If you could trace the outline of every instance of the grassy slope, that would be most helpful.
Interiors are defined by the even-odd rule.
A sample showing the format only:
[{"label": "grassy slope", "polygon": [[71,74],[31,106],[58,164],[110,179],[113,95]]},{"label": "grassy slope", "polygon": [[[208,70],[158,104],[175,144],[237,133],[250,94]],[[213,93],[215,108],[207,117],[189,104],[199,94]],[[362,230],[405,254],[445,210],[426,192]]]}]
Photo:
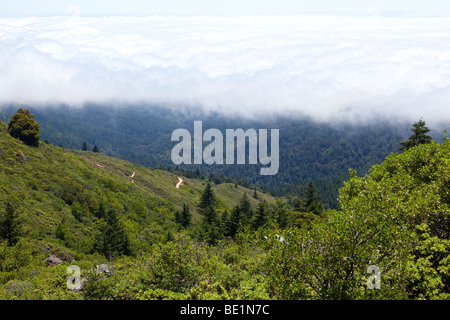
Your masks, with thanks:
[{"label": "grassy slope", "polygon": [[[156,216],[148,214],[146,218],[136,217],[128,208],[136,202],[145,203],[150,210],[155,203],[170,209],[163,212],[164,217],[159,216],[157,223],[162,224],[174,218],[169,213],[181,208],[185,202],[194,210],[198,198],[205,185],[205,181],[184,178],[184,183],[179,189],[175,188],[177,177],[174,173],[142,167],[129,162],[86,151],[66,150],[54,146],[41,143],[39,148],[30,147],[15,139],[11,138],[7,132],[5,123],[0,122],[0,210],[9,194],[14,194],[19,205],[18,209],[25,223],[24,227],[33,238],[50,240],[54,238],[57,225],[64,219],[69,225],[79,240],[91,231],[93,220],[88,218],[80,222],[73,217],[71,207],[61,197],[61,189],[74,181],[86,193],[96,198],[100,195],[122,207],[129,213],[124,216],[135,224],[148,224]],[[253,199],[253,191],[242,187],[235,188],[233,184],[213,185],[217,196],[221,199],[221,207],[230,209],[237,203],[244,193],[248,194],[255,208],[259,200]],[[259,199],[265,199],[269,202],[275,201],[272,197],[258,192]],[[22,161],[18,155],[19,149],[27,157],[27,161]],[[194,219],[200,218],[194,212]],[[130,177],[134,171],[134,178]]]},{"label": "grassy slope", "polygon": [[[139,166],[124,160],[110,157],[97,153],[73,150],[67,150],[67,153],[75,155],[81,158],[85,161],[96,171],[108,172],[111,177],[123,183],[132,183],[137,190],[143,194],[164,199],[173,205],[176,209],[180,210],[185,203],[194,209],[202,191],[205,187],[206,181],[182,177],[183,183],[178,190],[175,186],[179,176],[171,172]],[[244,193],[247,193],[253,206],[256,207],[260,200],[265,199],[268,203],[276,201],[272,196],[257,191],[258,199],[253,198],[253,190],[240,186],[236,189],[233,183],[224,183],[217,185],[213,185],[213,189],[218,197],[220,201],[222,209],[230,209],[238,203]],[[131,177],[134,172],[134,178]]]}]

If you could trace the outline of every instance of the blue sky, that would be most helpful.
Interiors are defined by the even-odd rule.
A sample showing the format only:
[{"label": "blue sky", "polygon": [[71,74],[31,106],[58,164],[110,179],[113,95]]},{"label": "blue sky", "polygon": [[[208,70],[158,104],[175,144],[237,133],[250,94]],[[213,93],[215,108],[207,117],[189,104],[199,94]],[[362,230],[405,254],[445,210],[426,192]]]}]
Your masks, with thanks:
[{"label": "blue sky", "polygon": [[70,0],[17,0],[0,2],[0,17],[9,17],[40,16],[68,15],[68,7],[77,6],[80,10],[82,16],[135,15],[139,16],[160,15],[195,16],[200,15],[224,16],[263,15],[289,15],[296,14],[329,15],[365,15],[378,12],[385,16],[450,16],[450,1],[446,0],[341,0],[317,0],[313,1],[291,0],[223,0],[219,1],[209,0],[129,0],[125,1],[111,0],[84,0],[80,1]]}]

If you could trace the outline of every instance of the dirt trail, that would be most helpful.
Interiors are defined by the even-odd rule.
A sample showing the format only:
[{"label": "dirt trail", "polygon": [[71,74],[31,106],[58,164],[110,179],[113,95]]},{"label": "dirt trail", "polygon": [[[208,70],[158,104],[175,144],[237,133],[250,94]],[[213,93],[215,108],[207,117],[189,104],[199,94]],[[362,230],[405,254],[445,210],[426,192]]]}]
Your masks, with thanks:
[{"label": "dirt trail", "polygon": [[182,183],[183,183],[183,179],[179,177],[178,176],[178,180],[176,184],[176,188],[179,188]]}]

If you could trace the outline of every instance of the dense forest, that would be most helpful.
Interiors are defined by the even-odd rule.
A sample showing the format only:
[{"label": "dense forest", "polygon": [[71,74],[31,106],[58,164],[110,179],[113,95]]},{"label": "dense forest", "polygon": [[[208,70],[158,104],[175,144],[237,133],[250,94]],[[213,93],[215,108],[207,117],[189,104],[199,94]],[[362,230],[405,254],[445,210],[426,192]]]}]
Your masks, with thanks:
[{"label": "dense forest", "polygon": [[292,202],[234,183],[214,183],[206,174],[203,179],[182,177],[181,187],[176,173],[138,165],[93,151],[68,149],[40,141],[38,118],[23,109],[7,123],[0,123],[0,299],[60,299],[93,300],[181,299],[186,300],[217,299],[272,299],[276,300],[319,299],[450,299],[450,186],[449,177],[450,139],[446,137],[439,143],[431,139],[425,126],[417,122],[409,139],[403,141],[403,153],[391,153],[381,163],[371,167],[368,174],[361,177],[353,169],[339,192],[339,208],[325,209],[313,181],[306,182],[305,191]]},{"label": "dense forest", "polygon": [[[277,196],[295,196],[304,192],[308,181],[312,178],[326,208],[337,208],[338,189],[343,186],[342,182],[347,179],[349,168],[356,170],[359,175],[364,175],[372,165],[379,163],[389,154],[399,150],[399,142],[404,140],[408,135],[410,123],[375,118],[372,123],[357,124],[351,123],[319,123],[305,117],[271,117],[269,121],[226,116],[218,114],[207,114],[191,109],[182,109],[178,110],[147,105],[118,107],[94,105],[86,105],[82,107],[69,107],[65,106],[29,108],[41,126],[41,138],[57,146],[61,146],[71,149],[82,149],[84,142],[90,151],[96,145],[101,153],[145,166],[171,170],[182,170],[185,175],[200,178],[206,174],[217,183],[236,181],[240,184],[250,188],[254,187]],[[266,177],[259,175],[259,165],[183,165],[176,167],[170,159],[170,153],[174,144],[170,138],[172,131],[178,128],[185,128],[193,133],[193,120],[203,120],[203,129],[216,128],[220,130],[241,128],[245,130],[251,128],[258,129],[263,128],[280,130],[280,170],[275,176]],[[18,108],[14,106],[3,106],[0,117],[6,123]]]}]

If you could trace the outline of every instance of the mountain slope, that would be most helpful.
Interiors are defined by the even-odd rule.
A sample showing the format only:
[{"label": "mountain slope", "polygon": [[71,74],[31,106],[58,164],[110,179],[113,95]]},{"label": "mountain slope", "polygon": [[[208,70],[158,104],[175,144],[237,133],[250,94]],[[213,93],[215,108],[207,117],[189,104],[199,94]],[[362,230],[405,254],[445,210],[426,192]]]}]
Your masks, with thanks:
[{"label": "mountain slope", "polygon": [[[88,253],[92,251],[92,243],[101,206],[114,208],[123,223],[136,251],[144,249],[149,243],[162,240],[167,232],[177,230],[173,212],[181,209],[185,203],[190,207],[195,221],[200,218],[195,209],[200,194],[206,185],[205,181],[183,177],[183,185],[179,188],[175,187],[178,177],[176,173],[142,167],[123,160],[112,158],[99,153],[75,151],[41,143],[38,148],[28,146],[8,135],[6,123],[0,122],[0,198],[1,202],[0,209],[3,210],[7,201],[14,203],[23,223],[24,231],[30,239],[38,239],[63,244],[74,250]],[[231,210],[245,193],[252,195],[254,191],[232,184],[213,185],[213,189],[218,197],[221,209]],[[275,198],[258,192],[258,198],[273,202]],[[249,197],[255,209],[259,201]],[[61,228],[68,234],[61,236]]]},{"label": "mountain slope", "polygon": [[[371,123],[350,122],[346,123],[320,123],[301,116],[287,117],[278,116],[254,119],[249,119],[218,114],[207,114],[195,109],[174,109],[145,105],[128,105],[118,106],[87,104],[81,107],[58,106],[40,107],[29,107],[41,126],[41,137],[57,145],[61,144],[69,148],[80,149],[85,140],[89,150],[96,144],[102,153],[138,164],[151,167],[174,167],[170,156],[171,150],[175,144],[170,138],[174,129],[184,128],[193,133],[193,121],[203,120],[203,129],[216,128],[222,132],[226,129],[280,129],[280,170],[275,176],[260,176],[259,171],[260,165],[187,165],[184,169],[195,170],[221,176],[238,178],[247,187],[257,185],[272,194],[280,196],[301,194],[308,180],[312,178],[321,194],[321,199],[328,208],[337,208],[338,189],[342,186],[342,181],[348,178],[348,168],[355,169],[361,175],[365,174],[373,164],[381,163],[385,156],[398,150],[399,142],[405,140],[409,134],[410,123],[399,120],[374,119]],[[0,116],[6,122],[17,109],[17,106],[3,106]]]}]

